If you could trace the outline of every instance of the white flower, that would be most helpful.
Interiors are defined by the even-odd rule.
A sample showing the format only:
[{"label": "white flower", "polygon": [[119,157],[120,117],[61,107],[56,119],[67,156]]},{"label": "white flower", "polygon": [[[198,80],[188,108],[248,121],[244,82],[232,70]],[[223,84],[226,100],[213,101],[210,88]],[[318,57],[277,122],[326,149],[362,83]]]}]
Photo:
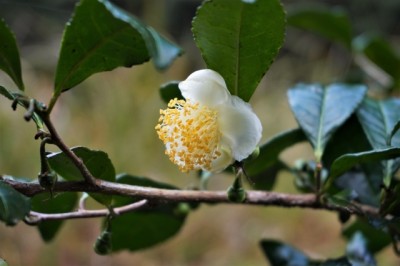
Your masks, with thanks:
[{"label": "white flower", "polygon": [[206,69],[194,72],[185,80],[179,83],[179,88],[185,100],[174,99],[170,101],[166,110],[160,110],[161,117],[156,128],[159,137],[164,143],[166,147],[166,153],[172,162],[176,164],[183,173],[192,170],[204,170],[214,172],[221,171],[235,161],[241,161],[249,156],[255,149],[261,138],[262,127],[259,119],[253,111],[250,105],[238,97],[230,94],[221,75],[212,70]]}]

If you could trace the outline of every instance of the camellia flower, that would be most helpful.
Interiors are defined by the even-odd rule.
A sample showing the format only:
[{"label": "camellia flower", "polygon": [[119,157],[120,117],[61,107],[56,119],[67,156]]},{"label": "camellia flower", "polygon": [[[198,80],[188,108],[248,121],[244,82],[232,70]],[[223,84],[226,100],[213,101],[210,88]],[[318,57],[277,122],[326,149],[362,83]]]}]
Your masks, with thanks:
[{"label": "camellia flower", "polygon": [[253,111],[250,105],[238,97],[230,94],[221,75],[211,69],[205,69],[194,72],[185,80],[179,83],[179,88],[185,100],[174,99],[169,102],[167,110],[160,110],[161,117],[156,128],[159,137],[164,143],[166,147],[166,153],[172,162],[176,164],[183,173],[192,170],[204,170],[214,172],[221,171],[235,161],[241,161],[249,156],[255,149],[261,138],[262,127],[259,119]]}]

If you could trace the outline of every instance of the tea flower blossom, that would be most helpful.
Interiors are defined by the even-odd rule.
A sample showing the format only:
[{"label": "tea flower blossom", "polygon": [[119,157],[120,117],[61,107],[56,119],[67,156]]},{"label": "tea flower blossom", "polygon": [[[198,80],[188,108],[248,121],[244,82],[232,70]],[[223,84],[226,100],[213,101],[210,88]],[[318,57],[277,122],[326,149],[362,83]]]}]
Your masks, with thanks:
[{"label": "tea flower blossom", "polygon": [[164,143],[166,148],[165,152],[173,163],[177,165],[182,172],[187,172],[191,170],[204,170],[212,172],[220,172],[235,161],[241,161],[249,156],[255,149],[261,138],[262,127],[259,119],[250,106],[239,97],[231,95],[221,75],[211,69],[205,69],[194,72],[185,80],[179,83],[179,88],[185,100],[172,99],[168,104],[168,108],[160,111],[159,123],[156,128],[159,137]]}]

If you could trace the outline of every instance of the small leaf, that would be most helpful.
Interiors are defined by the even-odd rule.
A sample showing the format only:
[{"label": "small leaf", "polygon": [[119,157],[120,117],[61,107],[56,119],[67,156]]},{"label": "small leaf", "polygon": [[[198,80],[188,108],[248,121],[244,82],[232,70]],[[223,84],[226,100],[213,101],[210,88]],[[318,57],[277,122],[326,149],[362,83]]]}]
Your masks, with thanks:
[{"label": "small leaf", "polygon": [[[181,212],[179,206],[185,203],[177,203],[173,204],[164,204],[145,210],[139,210],[116,217],[111,221],[112,225],[112,251],[128,250],[133,251],[151,247],[168,239],[177,234],[184,223],[187,213]],[[141,186],[147,186],[159,188],[177,189],[173,186],[146,178],[122,174],[117,177],[117,182],[120,183]],[[138,200],[130,197],[123,197],[119,196],[114,198],[114,206],[119,206],[128,204]]]},{"label": "small leaf", "polygon": [[[83,147],[75,147],[70,149],[81,159],[88,169],[92,175],[96,178],[112,182],[115,181],[115,170],[113,165],[111,161],[106,153],[102,151],[96,151]],[[79,170],[67,156],[62,152],[54,153],[48,155],[48,161],[52,169],[65,179],[71,181],[84,180],[84,178]],[[107,205],[111,204],[112,196],[95,193],[89,193],[89,195],[102,204]]]},{"label": "small leaf", "polygon": [[312,143],[317,161],[320,161],[327,143],[330,139],[335,131],[346,121],[361,102],[366,92],[366,87],[362,85],[332,84],[324,88],[320,85],[316,84],[299,84],[288,91],[289,102],[296,119],[305,133],[310,142]]},{"label": "small leaf", "polygon": [[215,70],[223,76],[230,92],[246,101],[249,100],[261,79],[273,61],[283,43],[285,30],[285,14],[279,0],[259,1],[221,0],[215,0],[213,1],[205,1],[198,10],[192,24],[192,29],[196,44],[199,48],[208,68]]},{"label": "small leaf", "polygon": [[115,6],[106,0],[82,0],[76,7],[73,17],[66,27],[64,34],[56,73],[55,84],[55,94],[58,94],[75,86],[93,74],[104,71],[108,71],[121,66],[128,67],[144,63],[152,57],[157,68],[164,69],[168,67],[177,56],[181,54],[180,48],[176,46],[161,36],[153,29],[145,25],[133,16]]},{"label": "small leaf", "polygon": [[[44,193],[36,195],[32,199],[32,210],[35,211],[45,213],[63,213],[72,211],[76,205],[78,200],[78,196],[77,193],[64,193],[58,194],[54,197],[51,197],[48,193]],[[61,227],[64,221],[62,220],[58,220],[54,221],[47,221],[41,222],[38,226],[39,231],[41,236],[44,241],[49,242],[54,238]]]},{"label": "small leaf", "polygon": [[0,94],[4,96],[10,100],[13,101],[15,97],[14,96],[14,95],[5,88],[2,86],[0,86]]},{"label": "small leaf", "polygon": [[175,98],[180,99],[184,99],[178,86],[179,82],[180,81],[170,81],[170,82],[163,84],[160,88],[160,95],[163,101],[167,103],[169,103],[169,101]]},{"label": "small leaf", "polygon": [[308,266],[310,261],[308,257],[298,250],[289,245],[287,245],[278,241],[272,240],[261,240],[260,244],[265,256],[266,256],[269,261],[271,265],[276,266],[280,265],[281,266],[289,266],[293,265],[300,266]]},{"label": "small leaf", "polygon": [[287,20],[289,25],[310,31],[320,35],[332,41],[341,43],[347,48],[351,49],[352,31],[351,23],[347,13],[342,8],[322,7],[310,7],[306,8],[302,7],[290,11],[288,15]]},{"label": "small leaf", "polygon": [[[400,99],[391,98],[386,100],[374,100],[369,98],[365,98],[356,113],[360,123],[372,147],[375,149],[389,148],[388,142],[397,122],[400,120]],[[382,165],[383,169],[383,177],[384,184],[388,187],[394,174],[400,166],[400,159],[385,161]],[[395,147],[400,147],[400,134],[395,134],[391,139],[391,144]]]},{"label": "small leaf", "polygon": [[376,262],[371,253],[368,251],[367,246],[367,239],[365,238],[361,232],[356,232],[351,238],[347,246],[346,253],[348,258],[352,265],[363,266],[375,266]]},{"label": "small leaf", "polygon": [[331,167],[330,174],[330,178],[334,178],[341,175],[356,165],[362,163],[366,163],[378,161],[386,160],[398,157],[400,157],[400,148],[387,148],[385,149],[380,149],[369,151],[357,153],[350,154],[346,154],[340,157],[334,161]]},{"label": "small leaf", "polygon": [[22,92],[24,90],[24,86],[22,78],[21,69],[20,57],[16,41],[14,35],[8,27],[3,19],[0,19],[0,41],[1,39],[0,48],[0,69],[7,73],[15,83]]},{"label": "small leaf", "polygon": [[15,225],[29,213],[31,206],[31,202],[29,198],[20,193],[10,186],[0,180],[0,220],[11,226]]}]

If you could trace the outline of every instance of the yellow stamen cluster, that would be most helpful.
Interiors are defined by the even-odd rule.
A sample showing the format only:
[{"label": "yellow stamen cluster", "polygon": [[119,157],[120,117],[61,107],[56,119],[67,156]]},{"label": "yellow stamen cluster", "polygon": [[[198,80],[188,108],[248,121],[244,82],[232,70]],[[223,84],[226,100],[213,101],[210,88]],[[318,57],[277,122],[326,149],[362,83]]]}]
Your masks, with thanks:
[{"label": "yellow stamen cluster", "polygon": [[217,119],[217,111],[211,108],[197,103],[193,103],[189,100],[179,100],[175,98],[168,103],[168,108],[164,110],[160,110],[160,115],[159,124],[155,127],[159,137],[166,145],[166,149],[165,153],[169,156],[170,160],[177,165],[182,172],[187,172],[191,170],[197,170],[201,169],[210,170],[212,161],[218,158],[222,154],[218,149],[219,142],[221,136],[218,128]]}]

